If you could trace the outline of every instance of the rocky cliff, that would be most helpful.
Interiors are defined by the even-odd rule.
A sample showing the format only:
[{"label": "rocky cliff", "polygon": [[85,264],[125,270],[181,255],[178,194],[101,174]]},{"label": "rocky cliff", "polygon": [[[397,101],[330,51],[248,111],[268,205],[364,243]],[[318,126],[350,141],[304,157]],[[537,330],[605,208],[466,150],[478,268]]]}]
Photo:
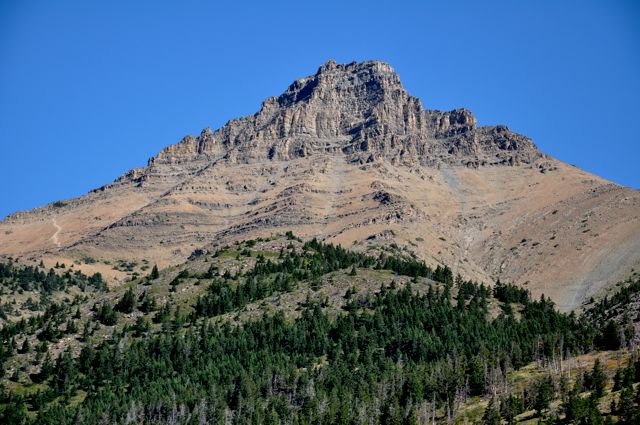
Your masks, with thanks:
[{"label": "rocky cliff", "polygon": [[345,155],[348,162],[367,163],[381,157],[395,164],[433,166],[442,163],[472,166],[530,163],[541,156],[530,139],[512,132],[505,126],[476,128],[476,119],[470,111],[461,109],[445,112],[424,109],[419,99],[408,94],[390,65],[375,61],[342,65],[329,61],[318,69],[317,74],[295,81],[281,96],[268,98],[255,115],[232,121],[217,131],[204,130],[199,137],[187,137],[181,142],[162,151],[154,161],[175,163],[193,160],[200,157],[214,159],[223,155],[226,161],[252,163],[268,160],[275,161],[286,161],[322,153]]}]

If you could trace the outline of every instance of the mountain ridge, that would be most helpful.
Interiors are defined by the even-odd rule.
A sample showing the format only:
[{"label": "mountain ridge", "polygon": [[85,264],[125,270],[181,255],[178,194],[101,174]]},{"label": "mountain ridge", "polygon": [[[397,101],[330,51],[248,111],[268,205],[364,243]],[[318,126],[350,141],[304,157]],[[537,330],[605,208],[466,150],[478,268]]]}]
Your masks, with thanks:
[{"label": "mountain ridge", "polygon": [[[267,98],[258,112],[252,115],[232,120],[215,132],[205,128],[198,137],[187,136],[179,143],[165,148],[150,162],[175,160],[177,156],[209,154],[214,156],[237,146],[244,148],[236,158],[235,152],[226,152],[229,160],[244,162],[276,158],[286,160],[320,152],[334,152],[339,148],[353,161],[373,160],[376,155],[384,155],[395,162],[435,164],[439,161],[456,162],[456,155],[489,152],[488,135],[495,144],[492,154],[500,150],[510,152],[513,156],[499,155],[499,163],[530,162],[541,155],[530,139],[509,130],[507,126],[487,126],[476,128],[477,120],[468,109],[457,109],[446,112],[424,109],[419,99],[408,94],[390,65],[376,61],[339,65],[329,60],[315,74],[295,81],[280,96]],[[475,162],[462,157],[465,165],[484,165],[498,162],[474,157]],[[324,141],[324,146],[317,146],[318,139]],[[263,147],[261,152],[255,152],[254,147]]]}]

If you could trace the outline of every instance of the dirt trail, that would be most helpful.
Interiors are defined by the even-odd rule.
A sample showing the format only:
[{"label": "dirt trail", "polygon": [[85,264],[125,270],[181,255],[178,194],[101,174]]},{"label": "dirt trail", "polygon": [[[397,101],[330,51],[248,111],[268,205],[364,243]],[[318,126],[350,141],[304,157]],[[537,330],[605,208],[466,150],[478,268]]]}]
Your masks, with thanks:
[{"label": "dirt trail", "polygon": [[50,238],[55,245],[59,248],[61,247],[61,245],[58,238],[58,235],[62,229],[62,227],[61,226],[57,224],[57,222],[55,218],[53,218],[52,221],[56,229],[56,231],[52,236],[51,238]]}]

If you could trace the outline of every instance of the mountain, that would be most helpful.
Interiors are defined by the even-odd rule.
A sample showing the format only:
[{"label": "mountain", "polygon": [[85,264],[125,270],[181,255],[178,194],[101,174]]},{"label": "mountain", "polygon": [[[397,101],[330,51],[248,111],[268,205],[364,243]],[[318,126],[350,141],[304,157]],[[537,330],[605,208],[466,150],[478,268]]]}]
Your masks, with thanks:
[{"label": "mountain", "polygon": [[304,238],[314,237],[365,252],[378,252],[392,247],[403,255],[414,255],[432,265],[447,264],[463,276],[489,283],[499,279],[526,286],[536,296],[542,293],[552,297],[563,310],[570,310],[588,297],[629,275],[640,263],[640,192],[612,183],[541,153],[530,139],[502,125],[478,127],[474,115],[464,108],[446,112],[425,109],[418,98],[410,96],[389,64],[374,61],[341,65],[329,60],[315,74],[295,81],[282,95],[266,99],[255,115],[232,120],[218,130],[204,129],[199,136],[188,136],[150,159],[146,167],[131,170],[114,181],[83,196],[10,215],[0,223],[0,254],[26,262],[43,260],[47,268],[58,262],[73,263],[87,274],[99,271],[112,282],[121,282],[154,262],[164,267],[183,263],[187,258],[233,242],[290,231]]}]

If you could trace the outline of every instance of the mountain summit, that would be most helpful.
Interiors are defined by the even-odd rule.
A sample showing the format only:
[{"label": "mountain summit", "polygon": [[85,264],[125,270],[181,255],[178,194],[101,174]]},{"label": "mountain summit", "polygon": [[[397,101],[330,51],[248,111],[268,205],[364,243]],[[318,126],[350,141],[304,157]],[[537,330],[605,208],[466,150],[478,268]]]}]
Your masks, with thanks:
[{"label": "mountain summit", "polygon": [[322,153],[346,155],[349,162],[367,163],[383,157],[393,163],[431,165],[440,163],[461,164],[471,166],[500,164],[531,163],[541,155],[528,138],[512,132],[505,126],[476,128],[476,119],[470,111],[463,109],[446,112],[424,109],[419,99],[409,95],[402,85],[398,76],[388,63],[373,61],[340,65],[329,61],[318,69],[317,74],[297,80],[280,96],[268,98],[258,113],[250,117],[232,121],[213,134],[207,129],[198,137],[187,137],[180,144],[167,148],[155,159],[167,162],[203,155],[215,158],[223,154],[229,160],[247,163],[268,160],[289,160]]},{"label": "mountain summit", "polygon": [[255,115],[232,120],[216,131],[206,129],[162,150],[142,168],[131,170],[113,182],[86,195],[11,215],[0,224],[0,254],[20,257],[22,261],[67,262],[89,272],[101,271],[114,285],[125,280],[147,263],[178,264],[192,255],[239,240],[289,231],[371,252],[394,250],[399,254],[419,257],[433,265],[443,262],[454,266],[454,272],[488,283],[498,278],[527,286],[536,295],[544,292],[566,309],[574,308],[585,298],[625,276],[640,263],[640,192],[613,184],[541,153],[527,137],[510,131],[507,126],[477,127],[473,113],[464,109],[445,112],[423,108],[420,100],[408,94],[390,64],[374,61],[341,65],[329,60],[312,75],[295,81],[280,96],[267,98]]}]

